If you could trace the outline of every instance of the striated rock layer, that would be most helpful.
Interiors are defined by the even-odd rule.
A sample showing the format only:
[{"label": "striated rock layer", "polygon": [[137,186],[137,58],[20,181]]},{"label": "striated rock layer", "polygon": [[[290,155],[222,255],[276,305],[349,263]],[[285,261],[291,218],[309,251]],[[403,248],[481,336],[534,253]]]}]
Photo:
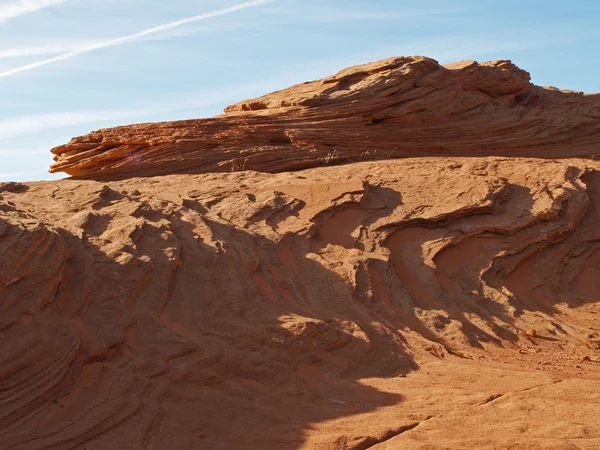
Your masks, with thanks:
[{"label": "striated rock layer", "polygon": [[[249,171],[225,174],[177,175],[104,182],[85,180],[0,185],[0,448],[5,449],[384,449],[503,449],[590,450],[600,448],[600,368],[600,164],[590,160],[549,160],[494,158],[422,158],[361,163],[276,174]],[[424,59],[416,67],[438,67]]]},{"label": "striated rock layer", "polygon": [[421,57],[398,57],[347,69],[327,78],[299,85],[255,99],[242,102],[226,108],[226,114],[215,118],[128,126],[96,131],[52,150],[56,157],[51,172],[64,172],[78,178],[105,179],[183,173],[229,172],[244,170],[279,172],[350,162],[421,156],[513,156],[546,158],[595,157],[600,154],[600,96],[540,87],[531,84],[529,74],[507,61],[494,61],[480,64],[471,61],[442,66],[432,59]]}]

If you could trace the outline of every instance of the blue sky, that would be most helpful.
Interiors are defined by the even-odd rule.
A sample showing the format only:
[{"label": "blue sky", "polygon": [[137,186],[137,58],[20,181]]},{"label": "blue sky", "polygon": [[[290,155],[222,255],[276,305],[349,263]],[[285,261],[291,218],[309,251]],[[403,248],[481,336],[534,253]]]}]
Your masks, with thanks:
[{"label": "blue sky", "polygon": [[0,180],[32,180],[60,178],[46,173],[51,161],[50,149],[74,137],[104,127],[140,122],[206,117],[220,113],[228,104],[308,80],[323,77],[347,66],[398,55],[426,55],[444,63],[467,59],[510,59],[531,73],[534,83],[590,92],[600,92],[600,2],[594,0],[555,1],[551,0],[437,0],[425,1],[377,0],[284,0],[247,2],[231,0],[0,0]]}]

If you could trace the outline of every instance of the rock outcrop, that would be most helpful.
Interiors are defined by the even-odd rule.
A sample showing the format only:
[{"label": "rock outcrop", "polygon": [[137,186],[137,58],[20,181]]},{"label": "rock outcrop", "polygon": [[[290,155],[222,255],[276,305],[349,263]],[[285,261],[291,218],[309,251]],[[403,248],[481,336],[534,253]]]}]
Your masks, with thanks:
[{"label": "rock outcrop", "polygon": [[53,149],[55,160],[51,172],[64,172],[78,178],[104,179],[184,173],[228,172],[244,170],[279,172],[350,162],[421,156],[513,156],[546,158],[595,157],[600,154],[600,95],[588,95],[535,86],[529,82],[529,74],[507,61],[495,61],[479,64],[472,61],[442,66],[432,59],[421,57],[401,57],[350,68],[324,79],[298,85],[256,99],[244,101],[226,108],[226,114],[214,118],[129,126],[100,130]]},{"label": "rock outcrop", "polygon": [[[563,161],[498,158],[425,158],[361,163],[271,175],[249,171],[230,174],[178,175],[107,182],[84,180],[2,185],[0,196],[0,449],[348,448],[489,448],[592,449],[600,445],[597,422],[600,352],[600,283],[600,163],[580,160]],[[579,447],[562,446],[565,442],[590,443]]]},{"label": "rock outcrop", "polygon": [[600,448],[600,168],[594,157],[600,149],[600,97],[532,86],[528,74],[505,61],[480,64],[472,62],[443,67],[428,58],[393,58],[231,106],[224,115],[213,119],[129,126],[98,131],[55,149],[54,171],[64,170],[76,178],[35,184],[0,183],[0,450],[204,449],[434,449],[592,450]]}]

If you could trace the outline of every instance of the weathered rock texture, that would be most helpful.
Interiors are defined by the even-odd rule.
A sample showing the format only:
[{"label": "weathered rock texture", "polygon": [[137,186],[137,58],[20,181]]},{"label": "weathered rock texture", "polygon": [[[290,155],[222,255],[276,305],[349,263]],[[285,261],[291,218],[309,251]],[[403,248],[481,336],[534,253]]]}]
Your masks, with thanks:
[{"label": "weathered rock texture", "polygon": [[[232,106],[225,115],[213,119],[132,126],[98,131],[55,149],[54,169],[82,178],[29,184],[0,183],[0,450],[211,449],[428,449],[599,450],[600,438],[600,163],[590,159],[600,151],[600,98],[533,86],[527,73],[507,62],[467,63],[444,67],[427,58],[397,58],[346,70],[337,75]],[[547,158],[518,159],[515,155]]]},{"label": "weathered rock texture", "polygon": [[577,160],[534,160],[499,158],[424,158],[361,163],[271,175],[249,171],[230,174],[180,175],[106,182],[84,180],[0,185],[0,448],[5,449],[367,449],[600,449],[600,304],[600,162]]},{"label": "weathered rock texture", "polygon": [[339,163],[421,156],[514,156],[548,158],[595,157],[600,154],[600,95],[588,95],[535,86],[529,82],[529,74],[507,61],[496,61],[479,64],[471,61],[445,66],[425,57],[402,57],[350,68],[330,77],[236,104],[226,108],[226,114],[215,118],[128,126],[97,131],[54,149],[55,159],[51,172],[63,172],[76,177],[92,179],[186,173],[229,172],[243,170],[270,172],[290,171]]}]

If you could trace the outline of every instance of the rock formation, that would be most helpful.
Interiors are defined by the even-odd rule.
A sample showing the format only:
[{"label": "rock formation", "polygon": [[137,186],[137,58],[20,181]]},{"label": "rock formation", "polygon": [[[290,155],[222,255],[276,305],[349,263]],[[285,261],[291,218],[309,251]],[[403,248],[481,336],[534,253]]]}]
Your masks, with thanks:
[{"label": "rock formation", "polygon": [[51,172],[65,172],[72,176],[92,179],[188,173],[227,172],[246,170],[273,172],[296,170],[337,163],[421,156],[513,156],[546,158],[593,157],[600,154],[600,94],[588,95],[535,86],[529,82],[529,74],[507,61],[496,61],[480,64],[470,61],[443,67],[430,58],[412,57],[391,59],[347,69],[325,79],[302,84],[257,99],[244,101],[226,108],[226,114],[215,118],[139,125],[100,130],[52,150],[56,158]]},{"label": "rock formation", "polygon": [[[52,182],[0,184],[0,448],[15,450],[52,449],[449,449],[588,450],[600,448],[600,402],[600,163],[590,159],[550,159],[554,156],[593,155],[598,136],[598,97],[532,87],[526,73],[505,62],[442,67],[430,59],[396,59],[348,70],[324,81],[309,83],[230,107],[227,115],[214,119],[101,130],[55,150],[58,167],[80,178]],[[380,159],[374,151],[389,147],[386,137],[398,143],[404,135],[404,151],[381,160],[335,165],[368,151],[364,159]],[[533,155],[545,150],[544,159],[499,156],[391,158],[440,152],[448,155],[473,153]],[[330,136],[342,161],[327,159]],[[256,170],[229,165],[246,157]],[[290,141],[268,142],[276,128]],[[385,120],[366,126],[366,117]]]}]

